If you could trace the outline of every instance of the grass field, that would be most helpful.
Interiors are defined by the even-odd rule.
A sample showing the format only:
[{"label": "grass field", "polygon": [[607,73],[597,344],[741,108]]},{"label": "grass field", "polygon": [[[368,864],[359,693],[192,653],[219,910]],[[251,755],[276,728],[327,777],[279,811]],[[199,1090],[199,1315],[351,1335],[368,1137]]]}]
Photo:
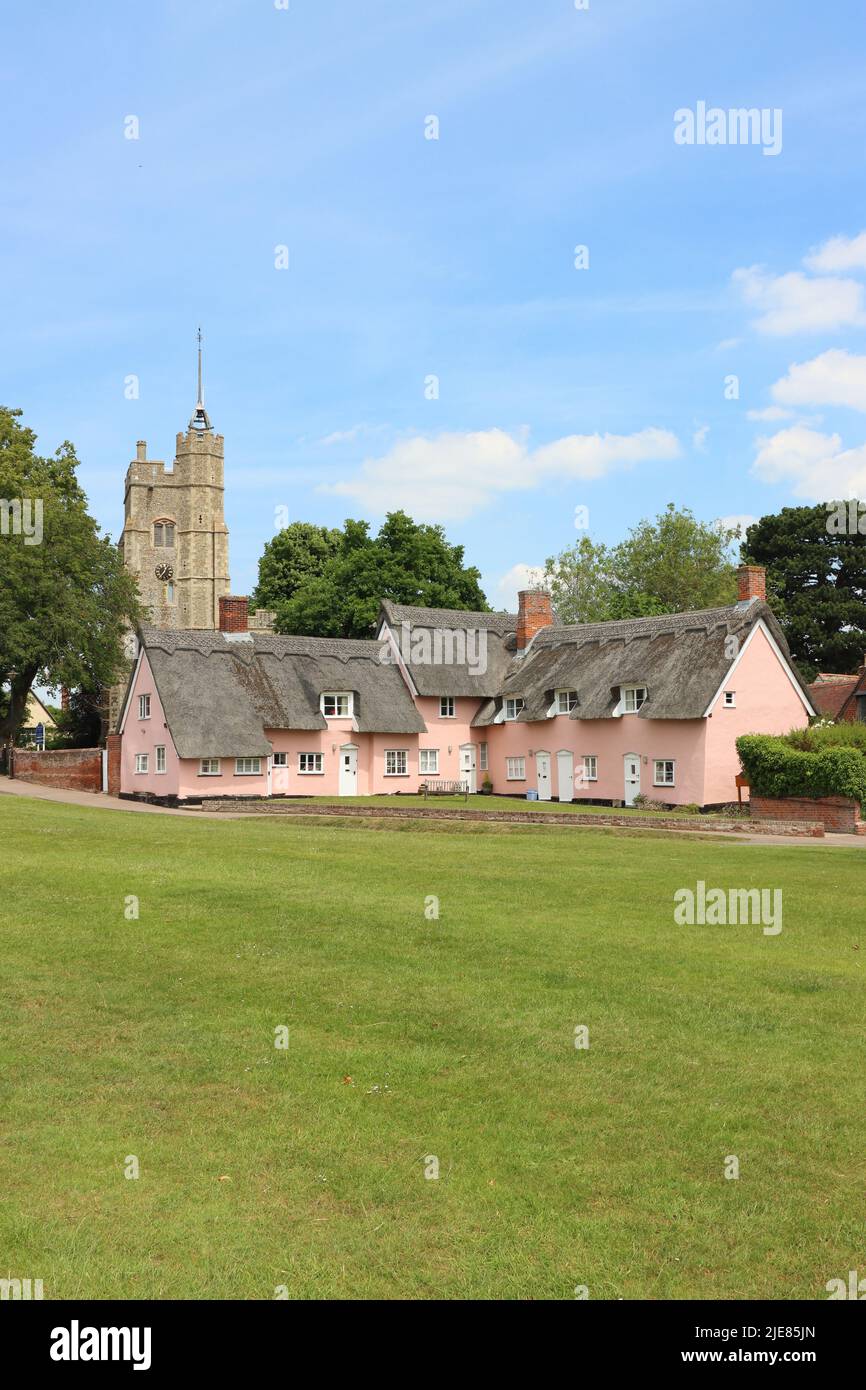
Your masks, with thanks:
[{"label": "grass field", "polygon": [[[593,1298],[826,1298],[825,1281],[866,1267],[863,854],[855,849],[788,848],[550,828],[362,829],[257,820],[201,822],[0,797],[2,983],[0,1277],[42,1278],[46,1297],[272,1298],[282,1284],[292,1298],[569,1298],[584,1284]],[[782,887],[785,928],[772,938],[755,926],[675,926],[672,893],[700,878],[712,885]],[[727,1155],[739,1157],[740,1179],[724,1179]],[[576,1026],[589,1027],[590,1049],[575,1050]],[[277,1027],[289,1027],[288,1050],[274,1048]],[[439,920],[424,917],[429,896],[439,897]],[[139,920],[124,916],[128,896],[139,898]],[[141,1165],[137,1180],[123,1175],[130,1155]]]}]

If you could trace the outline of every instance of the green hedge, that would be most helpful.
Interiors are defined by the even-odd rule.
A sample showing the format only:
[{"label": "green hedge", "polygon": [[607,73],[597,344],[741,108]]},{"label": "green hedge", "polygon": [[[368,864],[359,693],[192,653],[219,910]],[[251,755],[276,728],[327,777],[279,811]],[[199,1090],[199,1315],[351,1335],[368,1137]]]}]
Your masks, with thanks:
[{"label": "green hedge", "polygon": [[854,747],[827,747],[814,751],[804,751],[792,747],[785,736],[744,735],[737,739],[737,750],[751,789],[757,795],[776,798],[842,796],[866,802],[866,756]]}]

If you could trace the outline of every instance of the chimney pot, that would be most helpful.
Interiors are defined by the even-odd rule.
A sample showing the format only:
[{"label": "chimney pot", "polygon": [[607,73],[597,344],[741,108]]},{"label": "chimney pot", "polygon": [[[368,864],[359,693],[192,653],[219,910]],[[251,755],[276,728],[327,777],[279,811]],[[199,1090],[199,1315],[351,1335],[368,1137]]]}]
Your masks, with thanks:
[{"label": "chimney pot", "polygon": [[741,565],[737,571],[738,593],[738,603],[746,604],[756,599],[766,602],[766,571],[764,567],[753,565]]},{"label": "chimney pot", "polygon": [[136,444],[136,461],[146,461],[146,449],[147,451],[146,441],[140,439]]},{"label": "chimney pot", "polygon": [[219,628],[222,633],[239,633],[248,631],[248,596],[219,595]]},{"label": "chimney pot", "polygon": [[516,647],[518,651],[524,650],[538,631],[553,624],[553,614],[550,594],[543,590],[525,590],[518,593],[519,604],[516,640]]}]

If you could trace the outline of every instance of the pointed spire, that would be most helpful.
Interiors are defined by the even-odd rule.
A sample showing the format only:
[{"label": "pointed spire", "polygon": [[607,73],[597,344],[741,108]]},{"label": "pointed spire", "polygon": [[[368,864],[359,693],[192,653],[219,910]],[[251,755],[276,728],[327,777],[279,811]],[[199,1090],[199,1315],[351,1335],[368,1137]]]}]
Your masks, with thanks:
[{"label": "pointed spire", "polygon": [[212,426],[204,406],[202,379],[202,335],[200,325],[197,332],[198,346],[197,402],[195,411],[190,420],[190,428],[200,430],[211,430]]}]

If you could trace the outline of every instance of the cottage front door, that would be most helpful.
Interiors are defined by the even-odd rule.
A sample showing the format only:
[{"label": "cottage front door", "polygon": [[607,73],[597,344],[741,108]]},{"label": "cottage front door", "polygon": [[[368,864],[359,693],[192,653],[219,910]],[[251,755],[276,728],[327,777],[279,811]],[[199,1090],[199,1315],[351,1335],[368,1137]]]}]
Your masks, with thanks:
[{"label": "cottage front door", "polygon": [[339,796],[353,796],[357,794],[357,780],[358,750],[356,745],[343,745],[340,750]]},{"label": "cottage front door", "polygon": [[639,755],[626,754],[624,758],[624,800],[626,806],[631,806],[640,792],[640,777],[641,761]]}]

